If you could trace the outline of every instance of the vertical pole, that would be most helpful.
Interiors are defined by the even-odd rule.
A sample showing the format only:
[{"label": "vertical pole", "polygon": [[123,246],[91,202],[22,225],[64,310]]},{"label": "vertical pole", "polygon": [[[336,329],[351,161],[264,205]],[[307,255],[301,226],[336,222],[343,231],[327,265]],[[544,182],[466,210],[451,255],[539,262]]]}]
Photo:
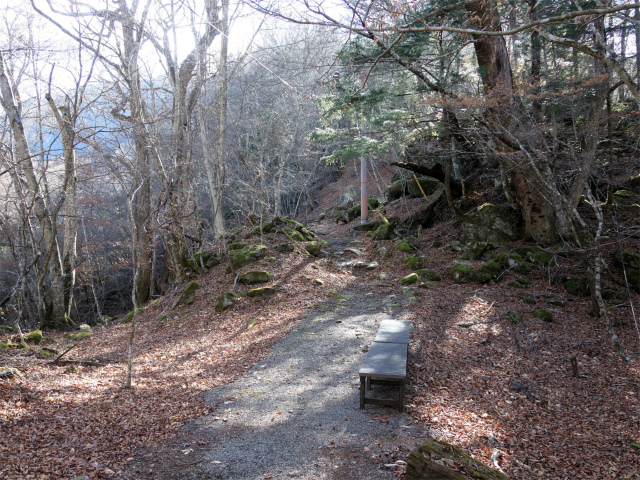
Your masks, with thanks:
[{"label": "vertical pole", "polygon": [[361,158],[361,220],[361,224],[367,223],[368,219],[368,208],[367,177],[367,172],[366,159],[363,155]]}]

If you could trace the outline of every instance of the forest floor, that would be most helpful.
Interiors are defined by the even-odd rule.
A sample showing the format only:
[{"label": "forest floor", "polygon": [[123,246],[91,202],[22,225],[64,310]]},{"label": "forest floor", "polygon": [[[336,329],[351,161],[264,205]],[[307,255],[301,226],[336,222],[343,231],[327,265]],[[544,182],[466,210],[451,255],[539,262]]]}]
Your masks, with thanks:
[{"label": "forest floor", "polygon": [[[412,241],[424,256],[423,265],[445,275],[443,282],[431,282],[410,294],[397,281],[410,272],[390,240],[375,242],[396,254],[383,261],[369,237],[349,231],[353,225],[335,225],[327,221],[315,227],[319,239],[345,239],[362,253],[356,258],[380,263],[374,271],[340,267],[350,254],[314,258],[300,252],[278,253],[273,248],[284,239],[278,234],[253,239],[266,245],[276,261],[262,260],[252,266],[273,272],[278,294],[258,302],[244,296],[226,313],[214,312],[214,297],[231,289],[234,275],[224,274],[225,262],[199,278],[194,304],[171,309],[181,289],[177,287],[140,314],[136,327],[133,389],[126,389],[126,353],[131,324],[94,328],[93,335],[78,342],[67,339],[63,333],[49,332],[50,341],[29,349],[0,351],[0,365],[18,368],[25,378],[0,381],[0,479],[191,478],[290,478],[306,468],[282,461],[274,467],[264,459],[271,451],[297,455],[283,440],[287,424],[310,409],[320,416],[335,406],[332,428],[313,426],[313,417],[298,418],[315,436],[319,478],[388,478],[402,475],[402,462],[423,437],[431,436],[456,444],[487,465],[493,455],[504,472],[516,479],[640,479],[640,343],[628,303],[610,309],[619,337],[637,362],[627,365],[616,355],[602,321],[589,316],[590,298],[571,296],[552,281],[559,268],[576,268],[570,265],[532,271],[526,289],[510,287],[511,271],[501,283],[456,285],[445,273],[457,257],[448,248],[457,233],[453,222],[441,224]],[[412,321],[406,405],[408,413],[376,407],[358,411],[357,369],[378,320],[384,316]],[[261,409],[257,400],[270,392],[275,395],[298,377],[285,356],[313,354],[322,359],[335,358],[338,341],[344,341],[344,365],[317,363],[318,375],[307,375],[308,389],[341,388],[330,406],[293,395],[281,401],[282,408]],[[81,361],[75,374],[65,373],[66,367],[38,354],[42,346],[63,351],[70,344],[78,345],[62,359]],[[247,449],[246,465],[229,464],[224,442]],[[544,322],[531,314],[541,306],[553,312],[554,322]],[[518,310],[524,319],[516,325],[504,314]],[[259,373],[263,367],[274,377],[278,364],[283,370],[281,379]],[[444,241],[440,248],[430,247],[435,236]],[[574,376],[570,359],[576,360],[579,376]],[[268,387],[269,379],[280,383],[278,388]],[[535,298],[535,305],[525,303],[524,297]],[[247,419],[254,405],[257,418]],[[236,291],[252,289],[238,284]],[[634,293],[636,312],[640,298]],[[548,304],[561,299],[564,305]]]}]

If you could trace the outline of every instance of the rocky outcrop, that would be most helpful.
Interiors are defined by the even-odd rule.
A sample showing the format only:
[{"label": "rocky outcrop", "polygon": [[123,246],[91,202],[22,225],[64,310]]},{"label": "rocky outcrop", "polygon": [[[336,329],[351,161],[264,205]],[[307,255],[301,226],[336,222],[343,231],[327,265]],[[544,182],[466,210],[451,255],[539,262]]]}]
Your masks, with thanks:
[{"label": "rocky outcrop", "polygon": [[510,206],[504,205],[496,205],[489,203],[485,203],[476,210],[472,223],[485,227],[497,233],[504,238],[511,240],[518,240],[521,236],[521,232],[519,227],[520,219],[518,215]]},{"label": "rocky outcrop", "polygon": [[503,238],[497,233],[486,227],[469,223],[463,223],[462,228],[463,232],[459,241],[453,242],[452,246],[452,250],[456,252],[464,252],[467,259],[474,260],[479,259],[486,251],[497,248],[504,243]]}]

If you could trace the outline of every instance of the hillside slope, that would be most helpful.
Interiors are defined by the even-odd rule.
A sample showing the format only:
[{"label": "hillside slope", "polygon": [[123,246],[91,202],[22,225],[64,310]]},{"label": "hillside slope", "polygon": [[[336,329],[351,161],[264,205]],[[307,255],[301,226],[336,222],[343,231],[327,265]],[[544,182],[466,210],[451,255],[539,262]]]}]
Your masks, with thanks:
[{"label": "hillside slope", "polygon": [[[306,240],[293,242],[282,233],[239,232],[236,241],[266,245],[264,257],[231,273],[224,273],[229,262],[224,252],[215,252],[223,262],[198,277],[192,303],[172,308],[186,284],[150,304],[136,322],[134,389],[124,389],[126,350],[131,324],[95,327],[91,336],[76,341],[51,331],[44,342],[25,351],[14,348],[0,351],[0,364],[19,369],[25,378],[0,379],[0,423],[10,435],[1,435],[1,478],[185,478],[188,467],[202,473],[202,461],[220,461],[205,456],[213,446],[187,440],[202,423],[225,414],[225,403],[205,401],[207,392],[238,380],[251,378],[279,340],[323,313],[335,323],[346,302],[366,303],[376,308],[367,312],[400,317],[412,321],[407,407],[416,432],[454,442],[487,464],[498,449],[501,468],[515,478],[636,478],[640,469],[639,445],[640,370],[637,364],[625,365],[616,356],[602,322],[589,316],[590,298],[575,296],[552,281],[556,275],[579,267],[569,259],[554,256],[558,266],[545,266],[526,261],[531,271],[525,275],[505,268],[487,283],[453,283],[451,268],[458,264],[478,270],[485,260],[463,261],[450,247],[460,234],[456,222],[441,223],[409,240],[409,252],[396,248],[398,240],[374,240],[352,229],[358,222],[340,226],[328,215],[315,227],[316,239],[328,241],[318,258],[304,251]],[[342,450],[341,465],[347,470],[351,460],[361,467],[365,461],[372,469],[355,478],[385,478],[402,470],[395,461],[406,459],[410,445],[398,442],[372,454]],[[640,344],[627,302],[611,302],[611,315],[628,350],[638,359]],[[264,285],[235,284],[237,273],[263,269],[274,277]],[[440,281],[421,278],[414,285],[403,286],[398,282],[418,265],[444,278]],[[403,417],[391,410],[381,413],[368,408],[362,415],[397,426]],[[215,298],[233,289],[238,301],[224,313],[215,311]],[[72,343],[77,346],[61,359],[73,362],[59,365],[44,357],[43,346],[63,352]],[[414,200],[396,203],[385,212],[388,219],[411,213]],[[250,289],[265,286],[276,288],[273,295],[259,298],[246,295]],[[353,268],[350,259],[378,263],[374,269]],[[550,322],[533,314],[542,307],[553,315]],[[312,389],[322,384],[321,374],[307,378]],[[503,247],[510,252],[528,247],[519,241]],[[278,244],[293,244],[293,252],[278,251]],[[354,403],[358,391],[350,385],[353,396],[344,400]],[[326,478],[348,478],[326,471]],[[349,382],[355,372],[341,372]],[[78,373],[64,373],[71,366]]]}]

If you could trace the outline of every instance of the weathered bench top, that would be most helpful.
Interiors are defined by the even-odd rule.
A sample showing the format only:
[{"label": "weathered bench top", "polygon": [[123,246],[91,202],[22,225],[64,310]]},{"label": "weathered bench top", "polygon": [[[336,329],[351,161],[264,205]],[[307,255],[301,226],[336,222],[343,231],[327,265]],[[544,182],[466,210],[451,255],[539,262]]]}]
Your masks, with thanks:
[{"label": "weathered bench top", "polygon": [[407,352],[407,344],[397,343],[383,343],[373,342],[370,348],[359,372],[360,377],[373,376],[380,376],[390,378],[404,379],[406,376]]},{"label": "weathered bench top", "polygon": [[410,322],[397,320],[382,320],[377,334],[373,342],[392,343],[399,343],[408,344],[410,337]]}]

